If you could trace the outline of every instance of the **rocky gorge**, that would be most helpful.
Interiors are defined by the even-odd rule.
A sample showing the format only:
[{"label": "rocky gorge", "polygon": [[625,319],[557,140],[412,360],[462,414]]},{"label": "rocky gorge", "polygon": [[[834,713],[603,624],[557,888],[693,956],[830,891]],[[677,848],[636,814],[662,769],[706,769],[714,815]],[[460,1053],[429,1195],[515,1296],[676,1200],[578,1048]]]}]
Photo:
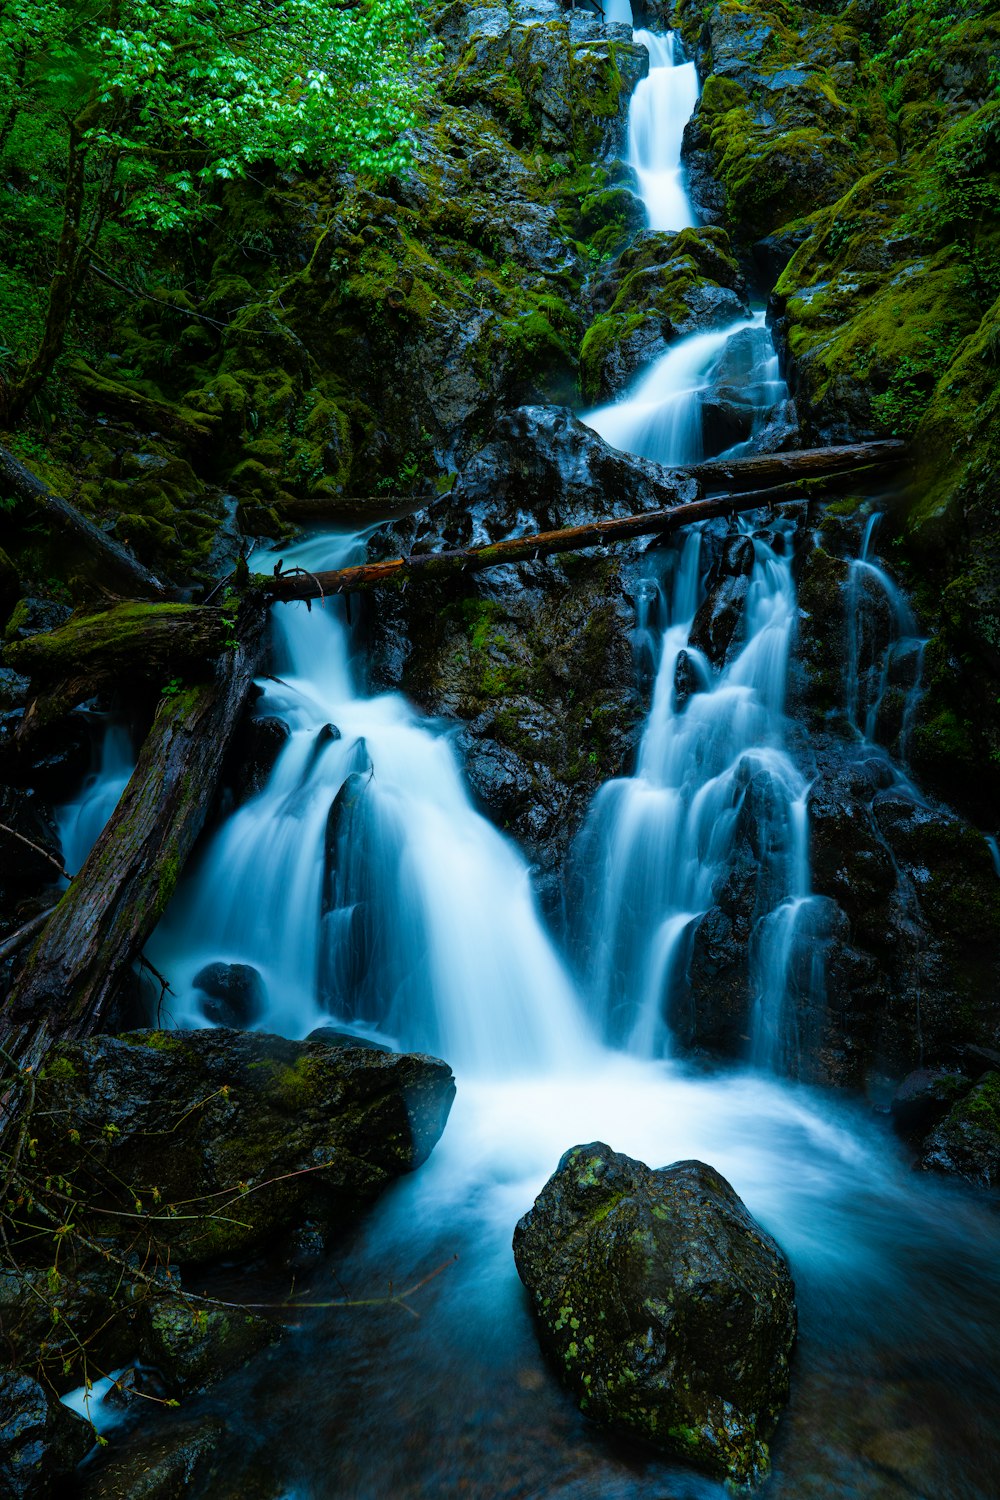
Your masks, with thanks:
[{"label": "rocky gorge", "polygon": [[[627,18],[516,0],[511,5],[431,5],[422,56],[433,77],[404,170],[387,175],[266,171],[224,189],[212,232],[161,254],[137,298],[100,281],[44,406],[8,432],[0,590],[7,615],[0,706],[5,1088],[23,1110],[7,1160],[2,1463],[11,1494],[383,1494],[520,1493],[719,1494],[718,1480],[769,1482],[776,1494],[988,1494],[989,1479],[970,1455],[996,1381],[955,1437],[934,1421],[935,1307],[956,1308],[924,1263],[911,1367],[898,1321],[873,1314],[923,1219],[951,1213],[957,1239],[925,1225],[924,1260],[964,1257],[987,1310],[964,1355],[974,1366],[992,1326],[991,1234],[972,1193],[1000,1181],[1000,882],[997,877],[996,318],[998,243],[996,15],[986,8],[654,3]],[[682,505],[710,489],[691,465],[721,455],[785,454],[894,437],[907,442],[907,466],[790,485],[759,508],[705,522],[691,541],[652,537],[302,605],[280,605],[261,645],[270,571],[444,552]],[[651,67],[644,29],[667,32],[699,81],[679,167],[695,223],[648,229],[629,110]],[[643,381],[696,345],[710,353],[687,373],[688,446],[614,438]],[[94,1435],[55,1398],[113,1370],[121,1425],[71,1480]],[[567,1411],[510,1287],[510,1232],[541,1190],[514,1243],[546,1353],[588,1418],[640,1445],[620,1451]],[[103,536],[175,595],[160,643],[101,553]],[[321,1373],[327,1400],[312,1465],[280,1436],[304,1400],[286,1348]],[[838,1353],[821,1352],[819,1329],[843,1290],[817,1242],[833,1233],[862,1289]],[[546,1278],[621,1312],[621,1326],[557,1327]],[[596,1209],[562,1153],[594,1136],[614,1192]],[[104,859],[99,937],[84,954],[68,911]],[[83,542],[27,496],[26,469],[101,533]],[[396,1274],[430,1300],[427,1329],[398,1349]],[[45,1057],[16,1058],[39,1007],[73,1006]],[[98,976],[120,888],[134,906],[115,966]],[[182,761],[207,712],[220,745],[192,778]],[[399,1454],[362,1457],[381,1421],[409,1434]],[[180,767],[130,803],[123,791],[172,753]],[[716,1300],[744,1342],[725,1371]],[[685,1254],[712,1290],[684,1303]],[[563,1368],[589,1333],[602,1344],[595,1363]],[[263,1381],[277,1385],[273,1411],[250,1433]],[[444,1419],[451,1388],[472,1414],[468,1431]],[[624,1417],[612,1382],[639,1383]]]}]

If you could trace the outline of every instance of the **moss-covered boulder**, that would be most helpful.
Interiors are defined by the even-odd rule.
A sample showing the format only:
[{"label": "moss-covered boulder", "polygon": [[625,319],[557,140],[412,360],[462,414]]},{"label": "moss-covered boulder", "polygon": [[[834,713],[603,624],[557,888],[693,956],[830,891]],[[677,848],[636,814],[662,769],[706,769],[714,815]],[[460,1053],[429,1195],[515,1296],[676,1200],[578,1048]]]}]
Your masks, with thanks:
[{"label": "moss-covered boulder", "polygon": [[789,1390],[789,1360],[796,1334],[794,1288],[785,1257],[717,1171],[695,1160],[656,1170],[596,1143],[571,1148],[514,1233],[514,1253],[519,1275],[529,1291],[542,1347],[586,1414],[603,1427],[648,1442],[673,1455],[741,1485],[761,1477],[769,1467],[768,1443]]},{"label": "moss-covered boulder", "polygon": [[676,234],[647,231],[596,277],[587,294],[595,315],[581,346],[581,385],[586,400],[612,399],[643,368],[664,352],[670,343],[693,332],[723,327],[748,314],[746,285],[741,269],[731,253],[728,235],[721,228],[686,229]]},{"label": "moss-covered boulder", "polygon": [[988,1188],[1000,1188],[1000,1072],[989,1072],[950,1111],[925,1142],[920,1164],[922,1168],[956,1175],[975,1185]]},{"label": "moss-covered boulder", "polygon": [[342,1223],[398,1176],[423,1162],[443,1130],[455,1089],[448,1065],[428,1057],[335,1047],[219,1028],[193,1032],[138,1032],[60,1045],[50,1057],[38,1085],[38,1170],[68,1176],[77,1166],[74,1150],[85,1156],[88,1185],[81,1221],[128,1244],[134,1236],[137,1214],[163,1255],[174,1261],[202,1261],[259,1247],[312,1210]]}]

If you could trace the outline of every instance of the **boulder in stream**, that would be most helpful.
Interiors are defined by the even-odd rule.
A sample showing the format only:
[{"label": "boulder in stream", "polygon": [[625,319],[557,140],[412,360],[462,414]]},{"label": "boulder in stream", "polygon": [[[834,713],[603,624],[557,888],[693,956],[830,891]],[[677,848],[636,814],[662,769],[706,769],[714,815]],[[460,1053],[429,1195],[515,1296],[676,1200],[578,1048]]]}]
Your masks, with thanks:
[{"label": "boulder in stream", "polygon": [[586,1414],[599,1425],[642,1440],[718,1476],[743,1484],[764,1476],[769,1466],[768,1442],[789,1391],[789,1361],[797,1326],[792,1277],[780,1248],[754,1220],[728,1182],[709,1165],[691,1160],[654,1170],[600,1143],[572,1147],[514,1233],[514,1253],[519,1275],[530,1293],[542,1347]]},{"label": "boulder in stream", "polygon": [[451,1069],[436,1058],[304,1042],[220,1028],[194,1031],[141,1031],[58,1045],[38,1085],[38,1170],[65,1171],[67,1127],[96,1150],[94,1179],[82,1217],[96,1212],[101,1234],[134,1234],[136,1185],[145,1204],[154,1184],[156,1204],[185,1203],[184,1212],[172,1217],[161,1207],[147,1227],[171,1262],[201,1262],[250,1250],[287,1230],[315,1209],[332,1222],[341,1222],[369,1202],[396,1177],[424,1162],[443,1130],[455,1092]]},{"label": "boulder in stream", "polygon": [[0,1491],[6,1500],[39,1500],[65,1491],[61,1488],[93,1444],[93,1434],[89,1424],[59,1402],[55,1395],[30,1375],[14,1370],[0,1371]]}]

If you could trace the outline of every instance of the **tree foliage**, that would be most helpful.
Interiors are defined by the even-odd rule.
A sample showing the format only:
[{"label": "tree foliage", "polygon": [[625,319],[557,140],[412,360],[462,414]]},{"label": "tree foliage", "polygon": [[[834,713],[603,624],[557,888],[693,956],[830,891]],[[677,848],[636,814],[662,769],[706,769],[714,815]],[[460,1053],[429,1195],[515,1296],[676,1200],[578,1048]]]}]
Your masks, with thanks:
[{"label": "tree foliage", "polygon": [[423,32],[417,0],[170,0],[0,0],[0,174],[6,186],[3,230],[15,262],[21,238],[52,240],[52,275],[36,348],[9,384],[8,405],[15,410],[34,394],[57,356],[83,279],[113,225],[171,233],[212,212],[220,182],[242,176],[264,161],[285,170],[332,165],[380,176],[407,165],[406,134],[422,91],[421,72],[413,66],[414,49]]}]

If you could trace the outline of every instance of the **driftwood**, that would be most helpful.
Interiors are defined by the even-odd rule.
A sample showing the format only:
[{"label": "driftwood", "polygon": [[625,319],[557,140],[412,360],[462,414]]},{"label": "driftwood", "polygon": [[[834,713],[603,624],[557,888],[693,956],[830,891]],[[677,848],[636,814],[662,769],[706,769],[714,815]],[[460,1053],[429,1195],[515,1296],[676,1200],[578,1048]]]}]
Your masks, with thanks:
[{"label": "driftwood", "polygon": [[7,449],[0,446],[0,490],[7,490],[33,507],[69,545],[91,557],[100,567],[102,583],[138,598],[163,598],[168,592],[167,586],[140,563],[125,547],[99,528],[71,504],[55,494],[40,479],[21,464]]},{"label": "driftwood", "polygon": [[267,594],[275,601],[315,600],[339,593],[357,592],[414,579],[437,579],[564,552],[580,550],[613,541],[646,536],[667,535],[690,524],[783,502],[808,499],[801,481],[741,495],[727,494],[681,504],[667,509],[602,520],[575,527],[524,536],[486,545],[410,556],[314,574],[298,570],[259,579]]},{"label": "driftwood", "polygon": [[59,903],[28,958],[0,1016],[6,1050],[24,1064],[38,1059],[46,1036],[84,1036],[98,1027],[124,972],[136,958],[163,911],[202,826],[216,786],[225,749],[239,719],[258,664],[263,628],[263,614],[245,608],[238,647],[221,655],[209,680],[163,699],[125,793],[83,867]]},{"label": "driftwood", "polygon": [[[891,439],[864,443],[754,455],[728,460],[713,460],[673,469],[669,472],[698,480],[701,494],[709,494],[718,487],[734,494],[764,488],[783,481],[803,480],[856,472],[867,477],[879,471],[886,472],[898,467],[906,457],[906,443]],[[281,516],[305,523],[369,521],[399,517],[434,503],[437,497],[424,495],[356,496],[309,497],[283,500],[278,507]]]}]

